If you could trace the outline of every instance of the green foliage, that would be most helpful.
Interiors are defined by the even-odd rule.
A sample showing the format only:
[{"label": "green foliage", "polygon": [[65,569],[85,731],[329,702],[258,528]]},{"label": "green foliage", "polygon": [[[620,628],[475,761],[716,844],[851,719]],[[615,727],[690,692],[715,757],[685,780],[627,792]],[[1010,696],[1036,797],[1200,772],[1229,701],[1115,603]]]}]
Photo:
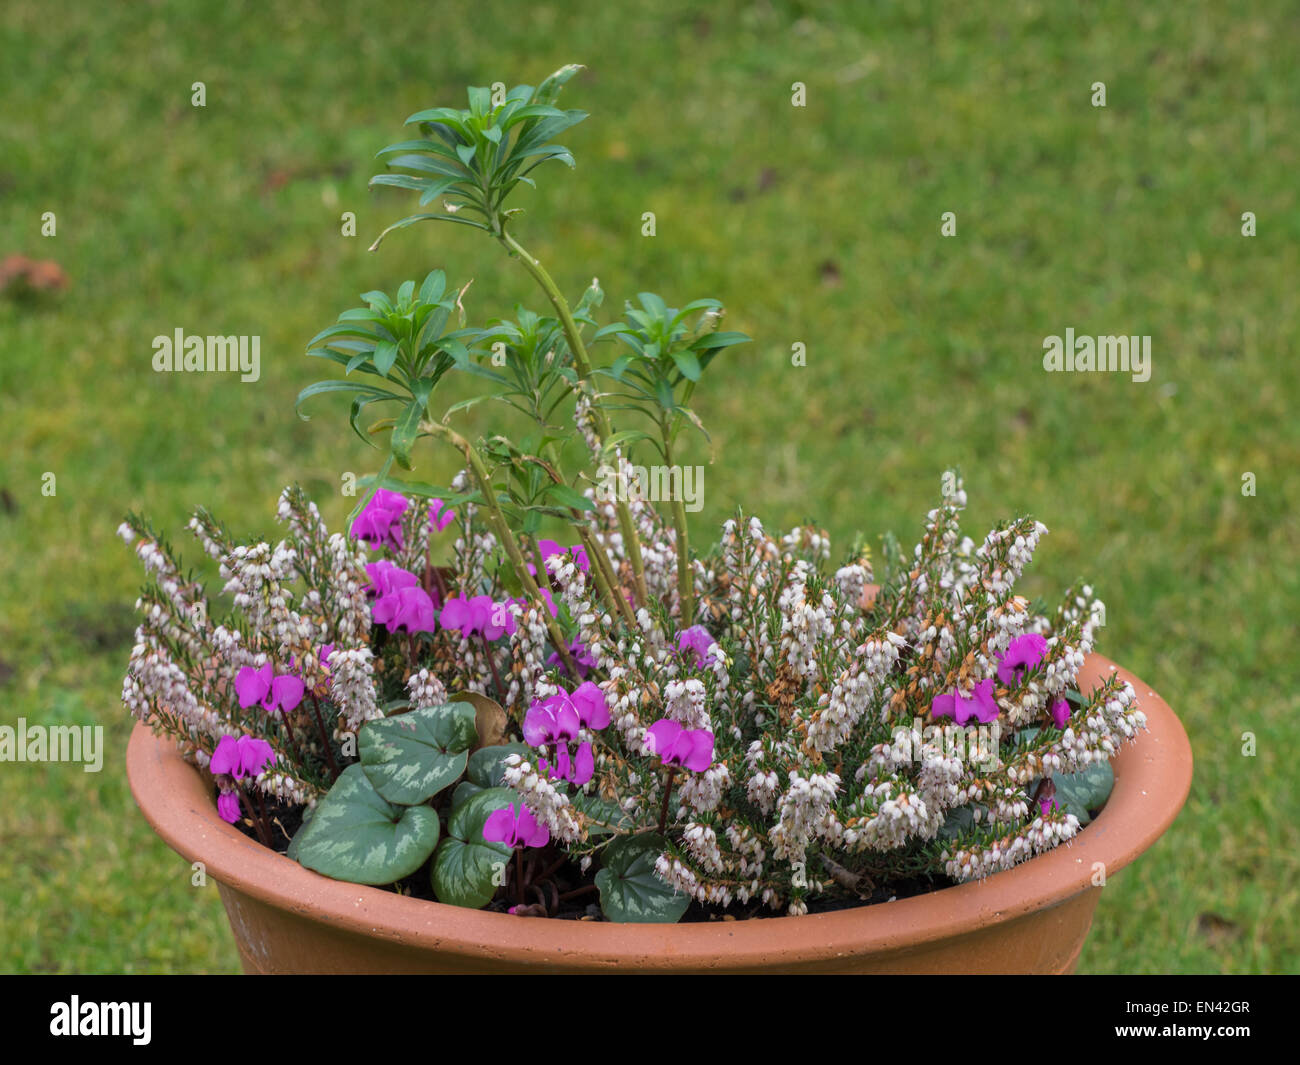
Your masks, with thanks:
[{"label": "green foliage", "polygon": [[373,885],[390,884],[416,872],[428,860],[439,838],[438,814],[428,806],[400,806],[389,802],[375,789],[363,768],[355,764],[344,770],[328,794],[320,801],[296,848],[301,865],[334,879]]},{"label": "green foliage", "polygon": [[502,785],[502,776],[506,760],[514,753],[527,757],[532,755],[532,749],[522,743],[514,743],[484,747],[470,755],[466,775],[468,781],[481,788],[494,788]]},{"label": "green foliage", "polygon": [[319,394],[338,393],[352,395],[349,423],[360,438],[369,439],[357,423],[361,413],[374,404],[398,403],[402,408],[396,417],[372,424],[370,434],[391,427],[390,449],[393,457],[404,470],[412,468],[411,449],[420,434],[420,423],[435,386],[453,366],[472,367],[466,343],[477,336],[476,330],[445,331],[454,310],[464,325],[464,310],[458,306],[462,290],[447,291],[444,272],[430,271],[417,291],[414,280],[405,282],[393,297],[375,290],[361,295],[367,305],[341,312],[337,323],[319,332],[308,344],[308,354],[343,366],[347,376],[356,372],[374,377],[393,388],[344,380],[324,380],[308,386],[299,393],[296,406],[300,413],[303,402]]},{"label": "green foliage", "polygon": [[655,863],[666,847],[665,839],[656,833],[644,833],[639,835],[619,837],[608,844],[602,855],[602,867],[596,876],[602,911],[610,921],[621,923],[673,923],[679,920],[689,906],[690,897],[676,892],[655,874]]},{"label": "green foliage", "polygon": [[465,771],[469,750],[477,739],[474,708],[470,704],[458,702],[423,708],[366,723],[359,731],[358,750],[361,765],[376,791],[389,802],[406,805],[425,802],[458,780]]},{"label": "green foliage", "polygon": [[418,206],[426,207],[440,197],[447,197],[444,211],[411,215],[386,228],[372,247],[376,247],[389,232],[422,221],[444,221],[477,227],[501,236],[511,211],[503,205],[520,182],[535,184],[528,175],[542,163],[554,159],[572,167],[576,164],[570,151],[551,140],[587,117],[586,112],[553,107],[562,87],[582,67],[571,64],[555,72],[536,88],[525,84],[514,87],[494,106],[490,88],[472,86],[468,91],[470,108],[464,110],[442,107],[421,111],[407,118],[406,125],[419,125],[426,138],[399,142],[380,150],[389,167],[409,172],[373,176],[371,186],[386,185],[420,193]]},{"label": "green foliage", "polygon": [[518,801],[513,791],[500,787],[492,787],[485,790],[478,790],[453,806],[446,836],[438,846],[431,868],[431,882],[439,902],[479,909],[490,901],[503,880],[503,871],[512,854],[512,848],[503,843],[486,841],[483,837],[484,824],[491,813]]}]

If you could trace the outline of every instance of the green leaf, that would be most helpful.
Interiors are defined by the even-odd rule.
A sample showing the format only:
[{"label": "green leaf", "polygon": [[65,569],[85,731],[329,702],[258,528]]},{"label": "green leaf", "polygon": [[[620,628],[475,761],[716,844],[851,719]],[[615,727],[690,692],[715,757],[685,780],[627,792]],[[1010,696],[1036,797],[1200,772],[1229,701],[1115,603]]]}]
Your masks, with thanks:
[{"label": "green leaf", "polygon": [[390,444],[392,453],[401,467],[408,470],[412,468],[411,450],[418,436],[420,420],[425,410],[425,403],[418,398],[412,400],[403,411],[394,424]]},{"label": "green leaf", "polygon": [[666,841],[656,833],[644,833],[640,835],[616,839],[607,846],[602,859],[603,867],[596,875],[602,910],[610,921],[620,923],[676,923],[687,910],[691,899],[686,895],[677,893],[654,873],[654,867],[659,855],[666,850]]},{"label": "green leaf", "polygon": [[513,850],[503,843],[483,840],[483,826],[492,813],[517,801],[515,794],[504,787],[478,791],[453,808],[446,837],[438,847],[431,869],[431,883],[438,900],[444,903],[477,909],[487,904],[504,881],[504,872]]},{"label": "green leaf", "polygon": [[467,771],[467,779],[482,788],[489,788],[501,786],[503,782],[503,774],[506,761],[512,753],[527,757],[532,753],[530,747],[518,742],[484,747],[470,755]]},{"label": "green leaf", "polygon": [[671,357],[683,377],[691,381],[699,381],[701,373],[701,366],[695,354],[690,349],[672,350]]},{"label": "green leaf", "polygon": [[377,792],[361,766],[353,764],[344,770],[327,795],[320,801],[298,844],[298,861],[307,868],[337,880],[374,885],[389,885],[419,870],[437,845],[440,827],[437,813],[430,806],[394,806]]},{"label": "green leaf", "polygon": [[374,349],[374,365],[381,375],[387,377],[397,358],[399,351],[398,345],[391,341],[381,341]]},{"label": "green leaf", "polygon": [[566,507],[581,511],[595,511],[595,504],[582,494],[566,485],[558,484],[551,484],[546,488],[545,497]]},{"label": "green leaf", "polygon": [[569,796],[570,803],[577,809],[591,819],[587,829],[590,836],[597,837],[613,833],[630,831],[635,825],[635,820],[614,801],[579,791]]},{"label": "green leaf", "polygon": [[424,802],[456,781],[465,770],[468,751],[476,741],[474,708],[466,703],[452,703],[415,710],[392,717],[371,721],[359,731],[358,750],[362,768],[379,794],[389,802],[412,805]]},{"label": "green leaf", "polygon": [[[1114,784],[1114,773],[1109,761],[1093,763],[1079,772],[1067,774],[1054,774],[1052,778],[1055,785],[1055,799],[1059,806],[1076,817],[1083,826],[1091,821],[1091,811],[1100,809],[1109,796]],[[1031,814],[1038,812],[1031,809]]]}]

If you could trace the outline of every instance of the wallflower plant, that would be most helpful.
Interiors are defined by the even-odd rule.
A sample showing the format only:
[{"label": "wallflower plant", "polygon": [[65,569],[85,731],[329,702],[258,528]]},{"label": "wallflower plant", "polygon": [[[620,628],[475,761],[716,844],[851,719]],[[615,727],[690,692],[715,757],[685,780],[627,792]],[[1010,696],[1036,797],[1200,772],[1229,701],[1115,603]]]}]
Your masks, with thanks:
[{"label": "wallflower plant", "polygon": [[[137,516],[121,527],[149,572],[122,699],[141,720],[174,737],[215,782],[220,815],[325,876],[523,916],[569,915],[594,900],[609,921],[671,921],[724,909],[802,914],[825,903],[867,902],[919,883],[933,886],[990,875],[1073,838],[1110,792],[1109,758],[1145,725],[1131,687],[1115,676],[1084,693],[1077,680],[1103,610],[1085,585],[1050,614],[1014,592],[1045,527],[1028,518],[1002,523],[977,544],[958,529],[965,491],[951,472],[911,557],[891,549],[878,588],[870,559],[856,549],[833,565],[827,534],[811,527],[776,536],[740,512],[707,552],[692,546],[680,491],[665,507],[606,488],[645,455],[672,468],[704,427],[689,403],[706,370],[747,336],[722,329],[721,302],[636,293],[617,320],[599,323],[603,292],[594,279],[574,304],[518,238],[512,196],[543,162],[575,160],[555,139],[587,116],[555,106],[574,66],[499,96],[473,87],[468,109],[434,108],[407,119],[421,134],[380,151],[389,169],[371,181],[417,194],[419,207],[379,236],[429,220],[481,230],[534,279],[546,304],[473,324],[469,288],[436,269],[388,294],[372,290],[307,345],[343,373],[304,388],[298,404],[338,393],[350,398],[349,426],[384,454],[344,532],[328,531],[316,506],[292,486],[279,499],[283,540],[240,543],[202,509],[189,526],[218,568],[230,606],[223,618],[165,541]],[[423,442],[454,453],[462,470],[446,487],[397,476],[424,461]],[[458,413],[488,400],[505,408],[500,431],[472,440],[454,427]],[[480,382],[484,391],[442,410],[437,388],[450,373]]]}]

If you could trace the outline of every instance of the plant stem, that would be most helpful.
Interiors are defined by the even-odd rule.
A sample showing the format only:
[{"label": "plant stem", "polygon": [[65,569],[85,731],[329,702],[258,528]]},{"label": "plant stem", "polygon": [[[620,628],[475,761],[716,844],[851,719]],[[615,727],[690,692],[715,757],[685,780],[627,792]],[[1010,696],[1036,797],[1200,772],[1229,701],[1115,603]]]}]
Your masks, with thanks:
[{"label": "plant stem", "polygon": [[676,535],[678,592],[679,596],[679,621],[683,628],[690,627],[694,622],[694,575],[690,552],[688,527],[682,492],[682,477],[680,472],[674,477],[671,472],[674,468],[671,447],[665,425],[664,438],[664,456],[675,484],[671,506]]},{"label": "plant stem", "polygon": [[[502,226],[498,238],[504,246],[521,261],[530,274],[542,288],[558,314],[572,353],[579,378],[584,381],[591,375],[591,364],[579,330],[563,294],[540,262],[525,249]],[[620,529],[634,576],[634,593],[638,606],[644,606],[647,596],[640,540],[626,500],[618,499],[616,505]],[[594,395],[590,395],[598,434],[603,441],[612,436],[612,428],[604,410]]]},{"label": "plant stem", "polygon": [[658,826],[659,833],[663,834],[666,828],[669,803],[670,799],[673,781],[676,773],[676,767],[669,767],[665,783],[664,793],[661,805],[660,816]]},{"label": "plant stem", "polygon": [[491,648],[484,634],[480,631],[479,636],[486,656],[490,665],[499,704],[504,706],[506,699],[506,690],[504,686]]},{"label": "plant stem", "polygon": [[578,671],[558,622],[545,608],[538,586],[529,572],[526,562],[497,502],[489,473],[476,449],[466,440],[448,427],[436,421],[421,422],[421,428],[436,436],[440,436],[459,450],[470,467],[479,485],[489,517],[489,522],[529,600],[542,612],[551,640],[571,676],[577,677]]},{"label": "plant stem", "polygon": [[318,700],[315,693],[311,694],[315,718],[324,748],[325,754],[330,768],[336,779],[339,774],[339,770],[333,756],[328,734],[323,723]]}]

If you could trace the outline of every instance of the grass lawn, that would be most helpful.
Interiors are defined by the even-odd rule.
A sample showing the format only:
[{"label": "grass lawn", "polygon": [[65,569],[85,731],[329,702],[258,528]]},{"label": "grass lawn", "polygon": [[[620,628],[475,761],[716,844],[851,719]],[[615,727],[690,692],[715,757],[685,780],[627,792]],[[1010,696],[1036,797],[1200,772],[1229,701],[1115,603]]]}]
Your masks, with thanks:
[{"label": "grass lawn", "polygon": [[[1300,310],[1300,207],[1297,203],[1300,18],[1292,5],[966,2],[937,15],[924,3],[390,3],[385,5],[210,3],[104,5],[8,0],[0,13],[0,253],[56,260],[71,280],[62,295],[0,299],[0,722],[104,724],[108,755],[98,775],[67,765],[0,764],[0,971],[235,971],[238,962],[214,886],[192,888],[189,867],[153,836],[133,804],[120,762],[130,724],[118,700],[141,572],[113,531],[128,508],[145,512],[197,561],[183,521],[202,502],[242,534],[271,533],[275,499],[285,482],[303,482],[336,526],[350,507],[341,478],[374,470],[376,454],[345,434],[343,409],[320,401],[309,423],[292,415],[293,398],[325,365],[303,357],[304,342],[365,292],[445,267],[452,279],[475,278],[468,309],[480,321],[537,298],[525,273],[469,229],[416,226],[368,254],[368,242],[414,202],[395,190],[366,191],[374,156],[419,108],[462,103],[464,84],[536,82],[566,61],[588,64],[562,99],[593,114],[566,137],[579,167],[542,172],[518,232],[573,297],[598,273],[611,321],[625,297],[647,288],[679,301],[715,295],[756,343],[722,355],[696,405],[714,437],[696,535],[702,541],[739,502],[774,528],[813,518],[844,546],[856,531],[914,537],[949,464],[963,468],[975,538],[1001,517],[1032,512],[1051,529],[1026,581],[1047,598],[1084,573],[1109,604],[1102,648],[1159,689],[1185,722],[1197,760],[1191,798],[1170,833],[1107,887],[1079,967],[1082,972],[1300,972],[1300,799],[1294,759],[1300,734],[1295,615],[1300,596],[1300,439],[1293,329]],[[260,380],[152,372],[152,338],[175,331],[261,336]],[[1065,332],[1151,336],[1152,379],[1043,372],[1042,339]],[[455,469],[426,445],[417,474],[437,482]],[[342,212],[356,212],[357,237],[341,235]],[[1091,106],[1092,83],[1106,83],[1106,107]],[[806,84],[806,107],[791,106],[792,83]],[[57,235],[42,237],[42,213],[56,213]],[[1245,211],[1257,216],[1257,236],[1242,236]]]}]

